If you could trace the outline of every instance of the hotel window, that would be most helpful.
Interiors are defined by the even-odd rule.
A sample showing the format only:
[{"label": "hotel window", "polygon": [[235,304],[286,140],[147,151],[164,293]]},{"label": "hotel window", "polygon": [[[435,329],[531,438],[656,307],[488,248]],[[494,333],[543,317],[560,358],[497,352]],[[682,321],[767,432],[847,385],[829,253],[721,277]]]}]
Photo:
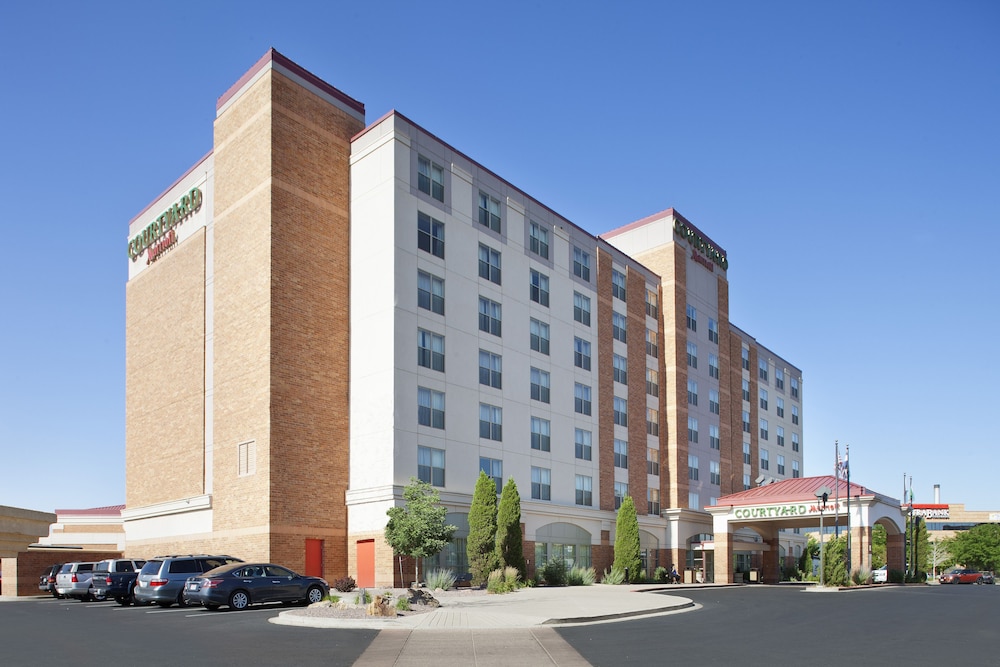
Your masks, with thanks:
[{"label": "hotel window", "polygon": [[769,381],[768,380],[768,361],[763,359],[759,361],[759,379],[765,382]]},{"label": "hotel window", "polygon": [[590,371],[591,368],[591,344],[579,338],[574,338],[574,366]]},{"label": "hotel window", "polygon": [[444,280],[423,271],[418,271],[418,307],[425,309],[438,314],[444,315]]},{"label": "hotel window", "polygon": [[751,484],[750,475],[748,474],[744,474],[743,477],[743,488],[744,490],[748,490],[751,488]]},{"label": "hotel window", "polygon": [[482,191],[479,192],[479,223],[493,231],[499,233],[501,225],[500,210],[500,201]]},{"label": "hotel window", "polygon": [[689,492],[688,503],[689,503],[688,507],[696,509],[700,508],[700,498],[698,493],[694,492]]},{"label": "hotel window", "polygon": [[629,495],[628,484],[623,482],[615,482],[614,487],[615,509],[619,509],[624,498]]},{"label": "hotel window", "polygon": [[494,354],[484,350],[480,349],[479,354],[479,383],[488,386],[499,389],[502,389],[502,359],[500,355]]},{"label": "hotel window", "polygon": [[697,382],[693,380],[688,380],[687,385],[687,401],[689,405],[698,406],[698,389]]},{"label": "hotel window", "polygon": [[550,500],[551,490],[551,486],[550,469],[537,467],[531,467],[531,498],[537,500]]},{"label": "hotel window", "polygon": [[591,320],[590,298],[574,291],[574,320],[586,326],[590,326]]},{"label": "hotel window", "polygon": [[550,435],[551,426],[549,420],[537,417],[531,417],[531,448],[534,450],[550,452],[551,433]]},{"label": "hotel window", "polygon": [[751,433],[750,415],[749,411],[744,410],[742,413],[742,421],[743,431],[747,433]]},{"label": "hotel window", "polygon": [[656,333],[654,330],[648,329],[646,331],[646,354],[655,358],[658,356],[658,349]]},{"label": "hotel window", "polygon": [[422,329],[418,329],[418,366],[419,366],[442,372],[445,370],[444,337]]},{"label": "hotel window", "polygon": [[743,378],[742,383],[742,397],[744,401],[748,402],[751,400],[750,391],[750,385],[749,380]]},{"label": "hotel window", "polygon": [[613,418],[615,424],[628,427],[627,404],[626,399],[615,396],[613,399]]},{"label": "hotel window", "polygon": [[498,441],[502,441],[502,408],[484,403],[480,403],[480,411],[479,432],[480,438]]},{"label": "hotel window", "polygon": [[418,248],[440,258],[444,259],[444,224],[422,212],[418,212]]},{"label": "hotel window", "polygon": [[621,355],[613,354],[613,381],[626,385],[628,384],[627,375],[627,359]]},{"label": "hotel window", "polygon": [[501,333],[502,309],[500,304],[485,297],[479,296],[479,330],[500,337]]},{"label": "hotel window", "polygon": [[700,473],[699,468],[699,461],[697,456],[689,454],[688,457],[688,479],[694,481],[698,481]]},{"label": "hotel window", "polygon": [[798,434],[793,432],[791,436],[792,448],[793,452],[799,452],[800,449],[799,436]]},{"label": "hotel window", "polygon": [[710,389],[709,396],[709,404],[710,412],[713,414],[720,415],[720,401],[719,394],[718,390]]},{"label": "hotel window", "polygon": [[577,428],[575,431],[575,459],[590,461],[592,456],[592,432]]},{"label": "hotel window", "polygon": [[767,390],[759,389],[759,402],[761,410],[768,410],[768,394]]},{"label": "hotel window", "polygon": [[588,506],[592,506],[592,477],[583,475],[575,475],[575,501],[577,505]]},{"label": "hotel window", "polygon": [[760,433],[760,438],[763,440],[768,440],[769,427],[768,422],[766,419],[761,418],[759,421]]},{"label": "hotel window", "polygon": [[590,255],[580,248],[573,247],[573,274],[586,282],[590,282],[590,272],[591,268],[590,261]]},{"label": "hotel window", "polygon": [[699,434],[698,427],[698,422],[697,418],[688,416],[688,430],[689,442],[693,443],[697,443]]},{"label": "hotel window", "polygon": [[713,496],[710,496],[708,502],[709,506],[716,506],[717,504],[718,498]]},{"label": "hotel window", "polygon": [[777,444],[783,447],[785,443],[784,428],[781,426],[776,426],[776,432]]},{"label": "hotel window", "polygon": [[444,202],[443,168],[423,156],[418,156],[418,189],[428,195],[439,201]]},{"label": "hotel window", "polygon": [[760,470],[769,470],[769,452],[765,449],[760,449]]},{"label": "hotel window", "polygon": [[497,495],[502,491],[503,481],[502,460],[484,457],[480,457],[480,470],[493,479],[495,484]]},{"label": "hotel window", "polygon": [[647,474],[657,476],[660,474],[659,451],[653,448],[647,448]]},{"label": "hotel window", "polygon": [[710,438],[710,448],[716,450],[720,450],[721,446],[720,434],[719,427],[713,424],[709,426]]},{"label": "hotel window", "polygon": [[801,464],[796,460],[792,460],[792,478],[800,478],[801,474],[799,466]]},{"label": "hotel window", "polygon": [[721,470],[719,461],[710,461],[710,483],[714,485],[721,485]]},{"label": "hotel window", "polygon": [[612,333],[614,339],[626,343],[627,341],[626,335],[627,331],[626,316],[613,311],[612,324]]},{"label": "hotel window", "polygon": [[780,390],[784,390],[784,371],[780,369],[776,368],[774,373],[775,377],[775,385],[776,389]]},{"label": "hotel window", "polygon": [[530,349],[546,355],[550,354],[550,328],[548,324],[532,318],[530,320]]},{"label": "hotel window", "polygon": [[530,368],[530,393],[531,399],[546,403],[550,403],[550,373],[536,368]]},{"label": "hotel window", "polygon": [[547,228],[543,227],[537,223],[531,221],[529,229],[529,250],[533,253],[545,259],[549,258],[549,233]]},{"label": "hotel window", "polygon": [[697,345],[691,342],[688,342],[686,347],[687,351],[687,365],[693,368],[697,368]]},{"label": "hotel window", "polygon": [[776,415],[780,418],[784,418],[784,402],[783,398],[779,397],[776,400]]},{"label": "hotel window", "polygon": [[742,368],[745,370],[750,370],[750,356],[749,349],[744,347],[741,351]]},{"label": "hotel window", "polygon": [[653,317],[654,319],[658,317],[658,297],[655,291],[647,289],[646,292],[646,301],[645,303],[647,316]]},{"label": "hotel window", "polygon": [[785,459],[784,455],[777,455],[777,472],[780,476],[785,474]]},{"label": "hotel window", "polygon": [[719,334],[717,322],[713,319],[709,318],[708,323],[708,335],[710,342],[717,344],[719,343]]},{"label": "hotel window", "polygon": [[744,442],[743,445],[743,460],[744,464],[749,465],[751,464],[751,447],[750,443]]},{"label": "hotel window", "polygon": [[647,491],[647,513],[650,515],[660,515],[660,497],[658,489],[649,488]]},{"label": "hotel window", "polygon": [[628,470],[628,445],[627,441],[620,439],[614,439],[613,443],[614,453],[614,467],[625,469]]},{"label": "hotel window", "polygon": [[255,441],[249,441],[238,444],[238,476],[246,476],[255,474],[256,466],[256,445]]},{"label": "hotel window", "polygon": [[697,313],[696,308],[689,304],[686,307],[686,327],[692,331],[697,331]]},{"label": "hotel window", "polygon": [[445,487],[445,450],[421,446],[418,446],[418,479],[431,485],[437,487]]},{"label": "hotel window", "polygon": [[792,417],[792,421],[793,425],[799,425],[799,411],[798,407],[793,405],[791,409]]},{"label": "hotel window", "polygon": [[612,268],[612,296],[626,302],[626,278],[624,274]]},{"label": "hotel window", "polygon": [[791,384],[791,394],[792,398],[797,399],[799,398],[799,382],[797,378],[792,378],[790,382]]},{"label": "hotel window", "polygon": [[498,285],[501,284],[501,253],[483,244],[479,244],[479,276]]},{"label": "hotel window", "polygon": [[714,354],[709,353],[709,376],[715,379],[720,379],[720,371],[718,357]]},{"label": "hotel window", "polygon": [[658,371],[648,368],[646,370],[646,394],[656,397],[658,396]]},{"label": "hotel window", "polygon": [[421,425],[439,429],[445,429],[445,393],[418,386],[418,423]]},{"label": "hotel window", "polygon": [[591,392],[591,387],[579,383],[575,383],[574,394],[574,409],[576,413],[587,415],[592,415]]},{"label": "hotel window", "polygon": [[647,435],[658,436],[659,432],[658,417],[658,410],[651,408],[647,408],[646,414],[647,424]]},{"label": "hotel window", "polygon": [[530,283],[529,298],[533,301],[545,307],[549,307],[549,277],[533,269],[530,269]]}]

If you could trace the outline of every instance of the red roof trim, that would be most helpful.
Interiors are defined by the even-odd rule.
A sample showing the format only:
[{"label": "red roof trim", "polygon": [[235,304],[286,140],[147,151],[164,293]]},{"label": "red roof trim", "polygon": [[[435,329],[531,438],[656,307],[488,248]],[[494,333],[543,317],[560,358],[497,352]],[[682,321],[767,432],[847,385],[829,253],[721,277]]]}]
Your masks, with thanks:
[{"label": "red roof trim", "polygon": [[874,492],[859,484],[851,483],[849,495],[847,480],[838,480],[832,475],[824,476],[788,479],[721,497],[717,501],[716,506],[759,505],[795,502],[816,502],[816,491],[824,486],[829,487],[831,491],[828,502],[832,503],[838,496],[842,499],[849,497],[877,495]]}]

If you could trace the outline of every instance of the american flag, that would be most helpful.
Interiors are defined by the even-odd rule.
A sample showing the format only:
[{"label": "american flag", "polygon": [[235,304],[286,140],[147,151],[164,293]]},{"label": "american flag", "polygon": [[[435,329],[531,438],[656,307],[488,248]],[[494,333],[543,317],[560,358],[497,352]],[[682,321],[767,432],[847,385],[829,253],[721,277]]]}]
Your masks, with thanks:
[{"label": "american flag", "polygon": [[843,458],[840,457],[839,452],[837,458],[837,478],[847,479],[849,476],[848,458],[849,452],[844,454]]}]

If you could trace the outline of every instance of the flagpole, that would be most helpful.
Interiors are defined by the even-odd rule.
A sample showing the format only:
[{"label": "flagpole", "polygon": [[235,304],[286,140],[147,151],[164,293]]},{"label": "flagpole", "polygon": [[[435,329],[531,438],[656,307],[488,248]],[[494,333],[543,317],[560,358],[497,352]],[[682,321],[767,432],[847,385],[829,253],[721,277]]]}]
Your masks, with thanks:
[{"label": "flagpole", "polygon": [[835,440],[835,478],[835,516],[835,537],[839,540],[839,492],[840,470],[839,441]]},{"label": "flagpole", "polygon": [[847,489],[847,544],[846,548],[847,560],[847,566],[846,570],[848,580],[850,580],[851,572],[851,526],[850,503],[850,492],[851,494],[850,481],[849,452],[849,443],[845,445],[844,469],[846,473]]}]

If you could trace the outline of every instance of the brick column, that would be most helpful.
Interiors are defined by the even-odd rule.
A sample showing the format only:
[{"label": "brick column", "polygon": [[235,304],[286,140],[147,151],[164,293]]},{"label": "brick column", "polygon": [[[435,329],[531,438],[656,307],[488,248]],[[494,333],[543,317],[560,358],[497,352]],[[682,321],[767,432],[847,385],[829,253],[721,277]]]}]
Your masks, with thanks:
[{"label": "brick column", "polygon": [[905,571],[906,567],[905,562],[905,538],[904,534],[900,533],[895,535],[891,534],[887,535],[887,564],[889,570],[897,569],[895,570]]},{"label": "brick column", "polygon": [[733,574],[733,560],[734,556],[733,545],[733,534],[730,532],[721,532],[717,530],[714,535],[715,545],[714,568],[714,579],[715,583],[734,583]]},{"label": "brick column", "polygon": [[779,583],[781,579],[779,549],[780,548],[778,536],[776,530],[772,534],[764,539],[764,543],[768,546],[768,550],[764,551],[762,555],[762,563],[761,580],[767,584],[774,584]]},{"label": "brick column", "polygon": [[871,557],[870,550],[872,529],[868,526],[857,526],[851,528],[851,550],[850,559],[852,572],[860,568],[864,568],[868,570],[872,569]]}]

